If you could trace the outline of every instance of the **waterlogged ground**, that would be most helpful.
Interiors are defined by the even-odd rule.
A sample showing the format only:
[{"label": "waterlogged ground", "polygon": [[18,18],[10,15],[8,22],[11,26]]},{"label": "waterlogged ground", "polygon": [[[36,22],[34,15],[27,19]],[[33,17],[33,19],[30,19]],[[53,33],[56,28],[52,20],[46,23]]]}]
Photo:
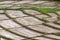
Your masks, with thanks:
[{"label": "waterlogged ground", "polygon": [[[53,6],[53,3],[52,5],[50,1],[50,3],[47,1],[38,1],[34,2],[30,1],[21,1],[19,2],[15,1],[3,1],[5,2],[0,2],[0,39],[3,40],[60,40],[60,8],[56,8],[56,6]],[[41,5],[42,4],[46,4],[44,5],[39,7],[40,4]],[[34,6],[37,5],[38,7]],[[43,7],[44,6],[46,7]]]}]

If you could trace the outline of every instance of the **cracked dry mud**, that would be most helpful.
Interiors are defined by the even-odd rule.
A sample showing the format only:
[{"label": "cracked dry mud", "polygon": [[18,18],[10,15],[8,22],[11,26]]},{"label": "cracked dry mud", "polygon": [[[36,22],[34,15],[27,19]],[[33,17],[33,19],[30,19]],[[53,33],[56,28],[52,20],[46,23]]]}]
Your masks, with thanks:
[{"label": "cracked dry mud", "polygon": [[[38,1],[34,2],[30,1],[18,1],[20,2],[14,1],[3,1],[5,2],[0,2],[0,39],[3,40],[13,40],[11,39],[16,40],[60,40],[60,11],[50,12],[52,13],[48,12],[49,13],[45,14],[41,11],[36,10],[31,8],[32,6],[30,5],[38,5],[39,6],[40,4],[43,8],[43,6],[51,8],[55,7],[54,4],[55,6],[54,2],[42,1]],[[26,3],[26,7],[25,5]],[[37,6],[35,6],[33,6],[35,7]],[[59,15],[59,19],[58,17]],[[22,9],[19,9],[20,8]]]}]

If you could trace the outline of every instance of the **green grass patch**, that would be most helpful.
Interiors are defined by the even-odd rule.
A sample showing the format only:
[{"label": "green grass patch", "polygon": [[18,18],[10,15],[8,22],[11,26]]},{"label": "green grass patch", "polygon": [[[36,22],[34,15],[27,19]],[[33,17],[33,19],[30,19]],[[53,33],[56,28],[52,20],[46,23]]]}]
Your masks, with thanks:
[{"label": "green grass patch", "polygon": [[36,10],[40,12],[46,13],[50,13],[60,11],[60,9],[56,8],[41,8],[33,7],[32,9]]},{"label": "green grass patch", "polygon": [[60,32],[55,33],[60,36]]},{"label": "green grass patch", "polygon": [[0,0],[0,2],[1,2],[5,0]]},{"label": "green grass patch", "polygon": [[33,7],[31,8],[14,8],[16,9],[12,8],[0,8],[0,10],[25,10],[32,9],[40,12],[47,13],[55,12],[60,11],[60,9],[56,8],[41,8]]},{"label": "green grass patch", "polygon": [[0,8],[0,10],[28,10],[30,8],[14,8],[16,9],[10,8]]}]

